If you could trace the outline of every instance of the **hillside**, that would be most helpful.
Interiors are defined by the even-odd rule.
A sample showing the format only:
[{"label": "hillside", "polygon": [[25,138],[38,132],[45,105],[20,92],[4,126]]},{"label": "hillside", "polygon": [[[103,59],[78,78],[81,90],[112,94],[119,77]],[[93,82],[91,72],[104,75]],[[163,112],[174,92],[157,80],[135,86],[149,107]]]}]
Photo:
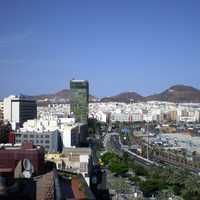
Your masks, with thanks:
[{"label": "hillside", "polygon": [[130,103],[131,101],[136,102],[141,101],[143,97],[135,92],[124,92],[122,93],[121,93],[115,96],[106,97],[101,99],[101,102],[111,102],[109,101],[121,102]]},{"label": "hillside", "polygon": [[[121,102],[128,103],[132,102],[153,101],[166,101],[180,103],[200,103],[200,90],[190,86],[182,85],[175,85],[171,87],[160,93],[159,93],[145,97],[144,97],[139,94],[135,92],[123,92],[117,95],[113,96],[105,97],[100,100],[102,102]],[[37,100],[39,106],[40,105],[47,105],[50,103],[69,103],[70,101],[70,90],[66,89],[65,89],[52,94],[33,96],[32,97],[32,98]],[[90,94],[89,99],[89,101],[92,102],[98,101],[98,99]]]},{"label": "hillside", "polygon": [[[70,90],[66,89],[62,90],[52,94],[46,94],[42,95],[32,96],[33,99],[37,100],[39,106],[40,105],[46,105],[50,103],[62,103],[60,104],[69,103],[70,101]],[[97,98],[91,95],[89,97],[89,101],[93,101],[92,102],[97,100]]]},{"label": "hillside", "polygon": [[193,87],[184,85],[175,85],[162,92],[154,95],[149,96],[144,98],[145,101],[157,100],[158,101],[165,101],[181,103],[187,102],[187,103],[191,102],[192,103],[199,103],[200,101],[200,90],[197,89]]}]

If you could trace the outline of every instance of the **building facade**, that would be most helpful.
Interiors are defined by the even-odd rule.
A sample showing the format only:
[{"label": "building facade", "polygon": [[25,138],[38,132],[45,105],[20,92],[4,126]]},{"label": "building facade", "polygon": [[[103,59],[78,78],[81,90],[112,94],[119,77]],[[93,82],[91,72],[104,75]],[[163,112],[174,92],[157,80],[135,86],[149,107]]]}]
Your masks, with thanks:
[{"label": "building facade", "polygon": [[0,101],[0,121],[3,121],[4,117],[3,115],[4,105],[3,101]]},{"label": "building facade", "polygon": [[39,174],[44,167],[44,149],[41,147],[35,147],[31,144],[27,143],[26,144],[22,144],[22,146],[1,146],[0,149],[0,169],[11,169],[11,170],[14,174],[14,171],[17,165],[21,160],[25,159],[29,159],[33,165],[34,169],[34,172],[36,175]]},{"label": "building facade", "polygon": [[71,100],[70,107],[70,111],[74,114],[77,121],[81,123],[86,123],[87,125],[88,117],[88,111],[89,93],[89,85],[88,81],[84,80],[71,80],[70,83]]},{"label": "building facade", "polygon": [[12,95],[4,99],[4,120],[8,120],[10,123],[21,126],[24,122],[30,119],[34,119],[37,118],[37,106],[36,101],[23,96],[14,96]]},{"label": "building facade", "polygon": [[43,146],[46,152],[58,152],[62,150],[62,143],[59,131],[55,130],[57,131],[45,132],[32,132],[24,131],[26,132],[18,131],[15,134],[15,143],[17,144],[21,144],[25,142],[30,142],[34,145],[36,145]]},{"label": "building facade", "polygon": [[80,130],[78,125],[73,125],[75,126],[65,126],[64,131],[63,130],[62,135],[63,147],[68,148],[66,147],[70,147],[77,146],[80,142],[79,130]]},{"label": "building facade", "polygon": [[82,146],[87,143],[88,128],[86,124],[84,124],[76,123],[75,125],[69,126],[70,125],[65,126],[62,132],[62,137],[63,147],[66,148],[74,147],[78,147]]},{"label": "building facade", "polygon": [[89,178],[91,174],[92,166],[92,150],[89,148],[63,148],[63,150],[62,154],[46,154],[45,156],[46,158],[44,159],[51,161],[55,163],[57,167],[57,169],[69,171],[76,173],[81,173],[84,177],[86,181],[88,184],[89,186]]}]

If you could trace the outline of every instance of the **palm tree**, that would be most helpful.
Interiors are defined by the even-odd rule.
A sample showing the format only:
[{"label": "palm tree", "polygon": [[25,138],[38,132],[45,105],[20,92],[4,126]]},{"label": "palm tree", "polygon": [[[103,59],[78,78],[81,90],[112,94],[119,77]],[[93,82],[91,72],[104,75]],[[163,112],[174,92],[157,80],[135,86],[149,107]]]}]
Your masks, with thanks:
[{"label": "palm tree", "polygon": [[187,192],[191,194],[191,195],[195,197],[196,196],[198,196],[200,199],[200,182],[198,177],[197,176],[193,176],[191,175],[187,177],[184,182],[185,187],[186,191]]}]

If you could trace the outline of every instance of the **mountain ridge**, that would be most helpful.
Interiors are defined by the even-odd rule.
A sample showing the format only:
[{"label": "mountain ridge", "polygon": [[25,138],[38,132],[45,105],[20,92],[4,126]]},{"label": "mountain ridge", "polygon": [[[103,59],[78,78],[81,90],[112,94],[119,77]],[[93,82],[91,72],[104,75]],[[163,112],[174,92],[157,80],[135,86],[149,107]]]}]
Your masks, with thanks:
[{"label": "mountain ridge", "polygon": [[[37,101],[38,105],[45,105],[53,103],[58,103],[62,104],[66,103],[70,103],[70,90],[68,89],[65,89],[61,90],[57,92],[48,94],[44,94],[40,95],[30,96],[31,98]],[[91,95],[89,95],[89,100],[90,102],[97,101],[96,97],[95,97]]]},{"label": "mountain ridge", "polygon": [[130,92],[126,91],[128,92],[123,92],[118,94],[118,95],[106,97],[103,97],[101,100],[101,102],[108,102],[112,101],[121,102],[130,103],[132,101],[137,102],[142,100],[143,98],[144,97],[139,94],[135,92]]},{"label": "mountain ridge", "polygon": [[145,97],[146,102],[147,101],[149,100],[166,101],[178,103],[186,103],[184,102],[190,103],[188,102],[195,103],[200,103],[200,90],[194,87],[186,85],[182,85],[178,84],[180,85],[174,85],[163,91],[163,92],[152,95]]},{"label": "mountain ridge", "polygon": [[[154,94],[147,96],[143,96],[134,91],[130,92],[131,91],[122,92],[118,94],[112,96],[100,98],[100,102],[112,102],[110,101],[118,102],[122,102],[126,103],[135,102],[156,101],[166,101],[178,103],[186,103],[184,102],[191,103],[200,103],[200,90],[194,87],[186,85],[176,84],[178,85],[174,85],[159,93]],[[33,99],[37,100],[38,104],[49,103],[69,103],[70,101],[70,90],[68,89],[64,89],[57,92],[49,94],[45,94],[41,95],[31,96]],[[99,101],[99,99],[92,95],[91,96],[90,94],[89,99],[90,102],[94,102]]]}]

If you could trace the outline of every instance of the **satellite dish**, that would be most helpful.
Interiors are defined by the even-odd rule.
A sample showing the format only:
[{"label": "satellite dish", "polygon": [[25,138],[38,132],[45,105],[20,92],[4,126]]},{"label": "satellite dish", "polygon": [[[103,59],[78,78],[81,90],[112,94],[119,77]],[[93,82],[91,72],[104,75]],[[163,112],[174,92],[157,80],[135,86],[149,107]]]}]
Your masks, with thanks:
[{"label": "satellite dish", "polygon": [[32,174],[33,174],[34,170],[33,166],[30,160],[26,159],[24,159],[22,164],[23,164],[24,171],[23,172],[23,176],[26,178],[31,178]]},{"label": "satellite dish", "polygon": [[31,161],[27,159],[24,159],[23,162],[23,166],[25,170],[30,171],[31,169],[31,165],[32,167]]}]

